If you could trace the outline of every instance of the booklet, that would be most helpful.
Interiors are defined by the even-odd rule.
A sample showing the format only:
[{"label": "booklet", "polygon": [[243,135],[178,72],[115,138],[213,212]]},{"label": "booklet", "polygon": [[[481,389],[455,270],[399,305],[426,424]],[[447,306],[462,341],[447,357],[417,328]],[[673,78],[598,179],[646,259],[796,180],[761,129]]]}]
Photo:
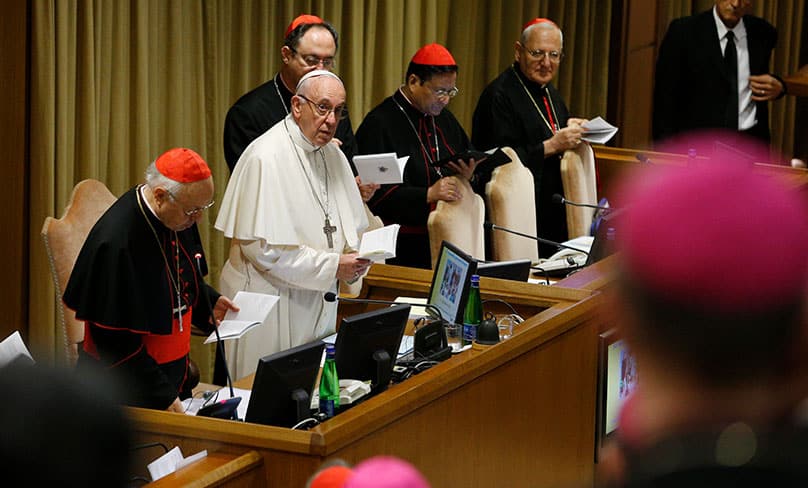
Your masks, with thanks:
[{"label": "booklet", "polygon": [[586,142],[603,144],[610,140],[617,132],[618,128],[605,121],[602,117],[599,116],[594,119],[592,119],[583,124],[582,127],[587,130],[581,139]]},{"label": "booklet", "polygon": [[[219,334],[222,340],[241,338],[244,334],[253,328],[262,324],[275,304],[279,300],[279,296],[253,292],[239,291],[233,300],[236,305],[240,308],[239,312],[227,311],[224,319],[220,324],[218,328]],[[204,342],[205,344],[217,342],[216,332],[212,332]]]},{"label": "booklet", "polygon": [[19,331],[15,331],[0,343],[0,367],[6,366],[15,360],[20,357],[26,357],[33,363],[34,361],[28,349],[21,338]]},{"label": "booklet", "polygon": [[386,259],[394,258],[396,256],[395,252],[398,232],[400,228],[400,224],[393,224],[364,233],[360,244],[359,253],[360,258],[367,259],[376,262]]},{"label": "booklet", "polygon": [[362,155],[352,157],[354,164],[361,179],[364,184],[378,183],[379,184],[398,184],[403,182],[403,173],[409,156],[397,157],[396,153],[382,153],[378,154]]}]

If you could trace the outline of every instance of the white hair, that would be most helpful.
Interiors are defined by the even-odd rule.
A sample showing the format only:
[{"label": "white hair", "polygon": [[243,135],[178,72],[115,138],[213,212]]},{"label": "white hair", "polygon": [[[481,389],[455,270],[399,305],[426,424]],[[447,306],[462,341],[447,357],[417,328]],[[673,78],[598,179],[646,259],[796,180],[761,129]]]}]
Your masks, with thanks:
[{"label": "white hair", "polygon": [[156,167],[156,159],[145,169],[145,183],[153,190],[159,187],[163,188],[173,195],[177,195],[184,186],[184,184],[171,179],[162,174]]}]

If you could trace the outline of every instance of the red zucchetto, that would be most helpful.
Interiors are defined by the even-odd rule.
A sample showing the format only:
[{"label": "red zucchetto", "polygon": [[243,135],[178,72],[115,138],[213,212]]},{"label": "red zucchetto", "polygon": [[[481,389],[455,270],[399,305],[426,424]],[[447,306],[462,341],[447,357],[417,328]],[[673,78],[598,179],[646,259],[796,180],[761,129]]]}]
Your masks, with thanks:
[{"label": "red zucchetto", "polygon": [[353,473],[352,469],[345,466],[331,466],[324,469],[320,472],[311,480],[310,485],[311,488],[342,488],[347,480]]},{"label": "red zucchetto", "polygon": [[753,154],[747,141],[727,145],[706,140],[699,144],[692,138],[677,153],[698,147],[698,155],[704,157],[688,167],[668,168],[657,166],[637,173],[623,188],[621,205],[625,208],[617,230],[617,240],[625,273],[639,285],[671,303],[723,312],[758,313],[777,305],[805,299],[808,281],[808,199],[779,175],[761,175],[748,161],[768,161],[768,149],[763,147]]},{"label": "red zucchetto", "polygon": [[284,38],[288,37],[291,32],[300,25],[305,24],[322,24],[325,22],[319,17],[314,15],[308,14],[301,14],[292,21],[287,28],[285,34]]},{"label": "red zucchetto", "polygon": [[207,164],[198,153],[192,150],[185,148],[175,148],[167,151],[159,156],[155,162],[156,168],[162,175],[174,181],[182,183],[189,183],[204,180],[211,176],[211,172]]},{"label": "red zucchetto", "polygon": [[526,30],[529,27],[536,24],[544,23],[548,23],[557,28],[557,25],[552,21],[546,18],[535,18],[529,21],[523,26],[522,31]]},{"label": "red zucchetto", "polygon": [[424,46],[418,50],[412,58],[411,62],[416,64],[432,66],[456,66],[457,64],[450,52],[443,46],[437,43],[433,43]]}]

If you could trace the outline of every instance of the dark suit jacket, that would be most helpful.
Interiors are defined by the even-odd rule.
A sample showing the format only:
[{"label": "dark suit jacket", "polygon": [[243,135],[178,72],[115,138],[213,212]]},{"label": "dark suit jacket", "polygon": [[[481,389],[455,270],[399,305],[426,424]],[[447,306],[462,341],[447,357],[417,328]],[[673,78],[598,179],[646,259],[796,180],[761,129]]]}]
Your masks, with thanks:
[{"label": "dark suit jacket", "polygon": [[[729,82],[724,69],[723,58],[712,9],[700,14],[672,21],[660,47],[656,68],[654,95],[653,131],[654,139],[658,140],[695,129],[725,127],[724,117],[730,93]],[[776,29],[763,19],[748,15],[742,18],[746,27],[751,76],[768,73],[770,58],[777,39]],[[757,102],[757,123],[752,133],[764,139],[769,140],[768,102]]]}]

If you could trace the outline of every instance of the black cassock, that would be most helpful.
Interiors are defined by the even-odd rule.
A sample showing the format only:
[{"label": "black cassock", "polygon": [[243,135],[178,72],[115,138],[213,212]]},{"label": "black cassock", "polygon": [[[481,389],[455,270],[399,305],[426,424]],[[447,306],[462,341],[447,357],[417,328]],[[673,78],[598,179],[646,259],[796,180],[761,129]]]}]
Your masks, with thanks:
[{"label": "black cassock", "polygon": [[382,186],[367,203],[371,211],[382,218],[385,224],[397,223],[401,225],[396,252],[397,257],[389,262],[393,264],[424,268],[431,268],[430,250],[426,224],[430,211],[435,207],[427,203],[427,189],[442,177],[429,163],[470,149],[471,145],[467,135],[457,120],[449,110],[445,109],[436,117],[424,114],[412,106],[399,90],[369,112],[357,130],[356,137],[359,154],[369,154],[395,152],[398,157],[409,155],[403,178],[403,184]]},{"label": "black cassock", "polygon": [[[183,389],[187,373],[191,322],[202,330],[210,331],[210,309],[201,293],[208,293],[212,305],[220,295],[205,283],[196,270],[196,253],[202,254],[201,262],[202,272],[208,273],[201,242],[196,225],[175,234],[163,225],[140,198],[138,188],[133,188],[120,197],[99,220],[89,234],[79,254],[63,297],[65,304],[76,312],[77,319],[85,322],[85,338],[79,358],[78,368],[102,366],[115,373],[128,394],[126,404],[149,408],[166,409]],[[184,311],[183,326],[180,332],[176,311],[178,307]],[[177,264],[179,268],[180,302],[178,306],[176,290]],[[179,248],[179,258],[177,262],[177,244]]]},{"label": "black cassock", "polygon": [[[231,173],[241,155],[248,145],[259,136],[286,117],[291,109],[291,100],[293,93],[288,90],[282,82],[278,73],[274,78],[240,97],[228,111],[226,116],[224,128],[224,151],[226,160]],[[348,160],[355,175],[352,158],[356,151],[356,143],[350,119],[348,116],[339,122],[335,135],[342,143],[341,148]]]},{"label": "black cassock", "polygon": [[[569,112],[560,95],[550,82],[544,87],[527,79],[515,64],[502,73],[486,87],[479,99],[473,117],[472,141],[477,148],[486,150],[497,147],[511,147],[533,174],[536,197],[537,232],[539,237],[559,242],[567,241],[568,237],[565,209],[552,201],[552,195],[556,193],[563,194],[560,170],[561,153],[544,158],[543,141],[551,138],[554,134],[548,123],[552,120],[557,128],[566,128]],[[539,245],[540,257],[547,257],[556,251],[555,247]],[[487,181],[493,168],[482,166],[488,173],[481,172],[482,181]],[[548,105],[544,103],[545,92],[549,96]],[[533,98],[527,95],[525,88]]]}]

